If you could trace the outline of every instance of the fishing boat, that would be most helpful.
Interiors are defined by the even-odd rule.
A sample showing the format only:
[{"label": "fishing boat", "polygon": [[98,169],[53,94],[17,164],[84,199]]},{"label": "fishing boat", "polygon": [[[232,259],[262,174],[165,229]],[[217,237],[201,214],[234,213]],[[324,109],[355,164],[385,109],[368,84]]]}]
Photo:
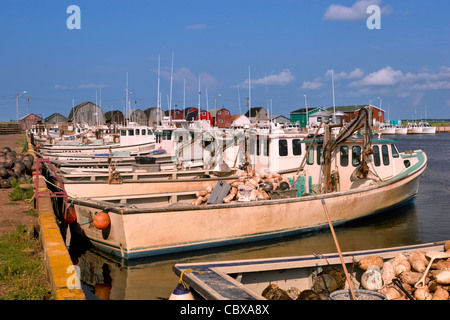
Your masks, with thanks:
[{"label": "fishing boat", "polygon": [[43,157],[54,156],[52,157],[67,156],[94,156],[100,154],[109,154],[112,152],[128,152],[133,156],[146,154],[155,149],[155,137],[151,129],[146,126],[132,126],[120,128],[120,135],[114,136],[112,138],[112,143],[110,138],[98,140],[91,143],[87,141],[64,141],[57,144],[44,144],[36,145],[36,148]]},{"label": "fishing boat", "polygon": [[378,132],[379,133],[387,135],[391,135],[396,134],[396,128],[391,124],[385,123],[381,123],[379,127]]},{"label": "fishing boat", "polygon": [[[413,202],[418,192],[420,178],[426,168],[427,160],[426,154],[420,150],[399,153],[393,140],[372,140],[370,124],[371,106],[361,109],[358,116],[335,139],[331,138],[331,128],[326,125],[323,139],[313,138],[309,140],[288,141],[282,137],[276,143],[277,153],[272,153],[271,149],[259,148],[261,157],[267,149],[271,160],[292,156],[291,166],[295,162],[294,169],[288,165],[278,166],[277,180],[267,181],[253,179],[259,171],[258,166],[267,167],[267,163],[254,162],[252,170],[244,169],[244,175],[232,182],[218,181],[207,197],[205,190],[188,190],[177,192],[125,195],[107,195],[86,198],[68,197],[69,209],[76,214],[75,229],[88,238],[95,247],[122,258],[129,259],[267,239],[325,228],[329,225],[323,213],[324,201],[332,214],[332,222],[337,225],[387,211]],[[353,138],[353,133],[363,127],[367,134],[361,139]],[[259,192],[257,197],[248,196],[250,179],[254,189]],[[96,228],[96,220],[101,220],[107,224]],[[249,152],[245,152],[247,166],[250,158]],[[235,195],[237,201],[231,201]],[[271,141],[268,146],[276,144]]]},{"label": "fishing boat", "polygon": [[403,135],[408,133],[407,131],[408,129],[402,125],[396,125],[395,128],[395,134],[401,134]]},{"label": "fishing boat", "polygon": [[[419,251],[423,252],[444,253],[445,241],[387,248],[373,249],[360,251],[344,252],[340,255],[335,253],[273,258],[244,260],[207,262],[176,264],[173,267],[173,271],[189,289],[196,299],[213,300],[263,300],[270,299],[267,288],[278,288],[285,291],[284,300],[295,299],[302,296],[304,300],[312,299],[317,300],[333,298],[333,293],[320,292],[321,286],[316,284],[327,270],[338,270],[342,274],[343,267],[342,262],[343,261],[349,274],[349,278],[354,279],[353,286],[356,296],[363,294],[375,299],[383,296],[376,290],[360,289],[358,283],[362,284],[362,278],[365,272],[358,264],[363,258],[374,257],[381,257],[383,264],[400,254],[407,256],[414,252]],[[345,282],[345,289],[335,291],[335,295],[342,295],[342,291],[346,292],[346,298],[350,300],[349,284]],[[289,297],[285,292],[295,293]],[[388,299],[389,295],[384,295],[383,299]],[[382,285],[387,286],[388,282]],[[344,276],[342,281],[346,281]],[[328,289],[332,289],[330,284]]]},{"label": "fishing boat", "polygon": [[430,125],[430,124],[426,122],[422,122],[418,124],[422,127],[422,133],[425,134],[435,134],[436,132],[436,127]]},{"label": "fishing boat", "polygon": [[416,123],[408,123],[407,126],[407,133],[410,134],[421,134],[423,129],[422,126],[421,126]]}]

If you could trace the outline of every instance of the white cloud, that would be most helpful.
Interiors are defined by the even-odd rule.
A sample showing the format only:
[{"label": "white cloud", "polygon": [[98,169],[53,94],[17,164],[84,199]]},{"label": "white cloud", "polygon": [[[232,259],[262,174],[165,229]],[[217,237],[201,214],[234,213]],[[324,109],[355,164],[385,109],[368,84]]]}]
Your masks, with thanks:
[{"label": "white cloud", "polygon": [[60,84],[55,84],[54,87],[56,89],[65,89],[68,87]]},{"label": "white cloud", "polygon": [[208,26],[205,24],[195,24],[191,25],[185,27],[188,29],[193,30],[201,30],[208,29]]},{"label": "white cloud", "polygon": [[427,81],[424,83],[418,84],[414,84],[412,87],[412,89],[417,90],[433,90],[450,89],[450,81]]},{"label": "white cloud", "polygon": [[[323,17],[323,20],[330,20],[353,21],[364,20],[368,18],[367,9],[370,5],[381,5],[381,0],[360,0],[356,2],[350,7],[348,7],[338,4],[334,4],[329,6],[326,11]],[[389,6],[386,6],[381,9],[382,14],[388,14],[392,12]]]},{"label": "white cloud", "polygon": [[[202,72],[198,75],[192,72],[189,68],[185,67],[181,67],[173,72],[173,79],[174,83],[178,83],[182,84],[186,83],[186,90],[189,92],[198,91],[198,86],[199,78],[200,76],[200,82],[201,88],[216,89],[219,85],[219,81],[215,77],[210,74],[206,72]],[[161,74],[165,79],[170,80],[171,76],[171,72],[169,68],[164,70],[161,70]]]},{"label": "white cloud", "polygon": [[[289,69],[284,69],[284,70],[277,74],[266,75],[266,76],[261,78],[255,79],[250,79],[251,84],[252,86],[259,85],[266,85],[284,86],[290,83],[295,80],[295,76],[293,75]],[[244,88],[249,86],[249,80],[248,78],[238,85]]]},{"label": "white cloud", "polygon": [[82,84],[78,85],[78,88],[84,89],[101,88],[106,88],[110,86],[106,84],[100,84],[90,83],[88,84]]},{"label": "white cloud", "polygon": [[425,69],[417,73],[409,72],[405,73],[400,70],[394,70],[390,65],[377,71],[371,73],[360,80],[357,80],[350,83],[350,86],[354,87],[371,86],[384,86],[407,85],[407,90],[431,90],[450,89],[450,67],[442,67],[439,71],[435,72]]},{"label": "white cloud", "polygon": [[319,89],[323,87],[323,83],[321,82],[320,78],[317,78],[312,81],[304,81],[302,85],[302,89],[307,90],[315,90]]},{"label": "white cloud", "polygon": [[366,76],[362,79],[351,83],[350,86],[388,86],[396,84],[404,78],[402,71],[392,69],[392,67],[388,66],[370,74]]},{"label": "white cloud", "polygon": [[[334,72],[334,78],[335,80],[346,79],[355,79],[362,78],[364,74],[364,73],[360,68],[356,68],[356,69],[348,73],[343,71],[343,72],[338,73]],[[333,71],[328,69],[325,75],[327,77],[331,77]]]}]

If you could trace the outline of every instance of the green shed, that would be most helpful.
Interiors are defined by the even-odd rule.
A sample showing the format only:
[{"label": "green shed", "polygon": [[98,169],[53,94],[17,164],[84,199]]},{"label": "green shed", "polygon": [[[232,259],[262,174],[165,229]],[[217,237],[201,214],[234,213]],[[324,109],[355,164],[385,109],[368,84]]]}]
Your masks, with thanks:
[{"label": "green shed", "polygon": [[305,128],[307,124],[307,119],[316,112],[323,111],[325,110],[322,108],[318,108],[312,107],[312,108],[305,109],[307,108],[302,108],[294,111],[290,113],[290,122],[293,123],[299,123],[300,127]]}]

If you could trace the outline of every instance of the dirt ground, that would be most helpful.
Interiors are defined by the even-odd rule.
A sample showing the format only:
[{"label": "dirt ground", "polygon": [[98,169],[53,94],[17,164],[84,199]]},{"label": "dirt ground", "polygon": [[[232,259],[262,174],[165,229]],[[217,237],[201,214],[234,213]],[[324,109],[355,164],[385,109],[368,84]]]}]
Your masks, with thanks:
[{"label": "dirt ground", "polygon": [[[20,224],[28,226],[36,224],[38,222],[37,218],[26,213],[30,207],[25,201],[11,201],[8,195],[11,191],[11,188],[0,188],[0,234],[13,232]],[[13,134],[9,135],[0,135],[0,151],[5,147],[8,147],[20,153],[22,150],[23,144],[21,143],[23,135],[19,134]]]}]

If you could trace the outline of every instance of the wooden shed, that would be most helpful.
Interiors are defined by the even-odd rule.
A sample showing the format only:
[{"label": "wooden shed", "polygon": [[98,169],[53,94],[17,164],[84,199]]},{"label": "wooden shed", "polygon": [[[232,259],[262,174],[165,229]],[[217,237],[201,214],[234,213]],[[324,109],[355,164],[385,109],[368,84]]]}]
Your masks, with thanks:
[{"label": "wooden shed", "polygon": [[163,117],[164,117],[164,112],[161,108],[157,107],[151,107],[143,111],[146,115],[148,120],[148,126],[151,127],[155,128],[161,125]]},{"label": "wooden shed", "polygon": [[246,112],[245,116],[249,118],[249,120],[253,123],[265,122],[269,121],[269,116],[266,110],[262,107],[253,107],[248,111]]},{"label": "wooden shed", "polygon": [[25,130],[30,129],[35,125],[43,122],[43,118],[32,113],[30,113],[20,119],[19,120],[19,125],[21,129],[21,130]]},{"label": "wooden shed", "polygon": [[84,102],[72,108],[68,118],[68,120],[74,123],[79,123],[86,124],[91,126],[96,125],[102,125],[106,123],[104,114],[101,107],[89,101],[88,102]]},{"label": "wooden shed", "polygon": [[107,124],[125,124],[124,117],[123,113],[121,111],[117,110],[112,110],[114,111],[109,111],[105,113],[105,119]]},{"label": "wooden shed", "polygon": [[143,111],[139,109],[132,109],[126,113],[125,117],[127,121],[133,122],[139,125],[146,126],[148,125],[148,120],[147,116],[144,111]]},{"label": "wooden shed", "polygon": [[64,116],[59,113],[54,113],[43,120],[47,124],[66,124],[68,123],[68,119]]},{"label": "wooden shed", "polygon": [[214,125],[219,128],[228,128],[230,127],[232,122],[231,118],[232,116],[230,111],[225,108],[222,108],[218,109],[213,109],[209,112],[214,121]]}]

